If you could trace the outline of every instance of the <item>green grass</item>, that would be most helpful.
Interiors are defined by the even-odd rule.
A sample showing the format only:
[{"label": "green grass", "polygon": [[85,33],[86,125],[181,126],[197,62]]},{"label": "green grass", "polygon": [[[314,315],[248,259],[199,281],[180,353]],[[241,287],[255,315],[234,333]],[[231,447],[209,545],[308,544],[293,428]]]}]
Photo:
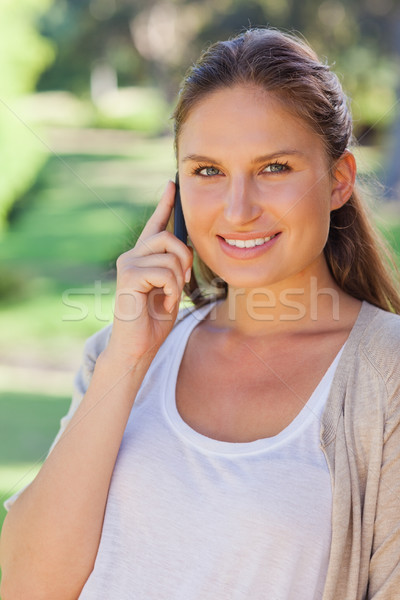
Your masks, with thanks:
[{"label": "green grass", "polygon": [[39,470],[41,465],[58,430],[60,418],[67,413],[70,401],[68,397],[52,396],[2,390],[0,394],[0,531],[7,512],[2,504],[6,499],[31,482]]},{"label": "green grass", "polygon": [[[106,146],[96,149],[96,154],[65,154],[61,156],[50,156],[36,183],[29,193],[17,203],[12,213],[10,226],[0,239],[0,328],[1,344],[0,359],[13,360],[20,354],[34,354],[41,361],[46,354],[51,363],[57,362],[57,351],[69,345],[72,353],[76,352],[75,341],[79,342],[111,320],[114,287],[115,261],[118,255],[133,245],[158,200],[167,180],[174,176],[174,161],[171,138],[164,137],[159,139],[134,138],[131,146],[116,154],[110,154]],[[100,305],[92,290],[102,285]],[[64,360],[61,356],[58,365],[62,366]]]},{"label": "green grass", "polygon": [[31,481],[39,469],[58,430],[60,418],[65,415],[69,407],[70,399],[66,397],[51,396],[7,391],[1,391],[0,396],[0,527],[5,517],[4,500]]},{"label": "green grass", "polygon": [[156,169],[152,172],[149,165],[151,158],[147,156],[149,141],[143,142],[144,148],[130,156],[99,159],[89,155],[79,155],[63,157],[61,162],[57,157],[50,157],[36,185],[16,207],[9,230],[0,241],[0,256],[10,268],[15,268],[28,278],[43,277],[65,283],[87,282],[89,273],[97,276],[108,271],[117,255],[134,242],[151,212],[168,177],[173,175],[172,155],[167,153],[171,141],[158,140],[151,143]]}]

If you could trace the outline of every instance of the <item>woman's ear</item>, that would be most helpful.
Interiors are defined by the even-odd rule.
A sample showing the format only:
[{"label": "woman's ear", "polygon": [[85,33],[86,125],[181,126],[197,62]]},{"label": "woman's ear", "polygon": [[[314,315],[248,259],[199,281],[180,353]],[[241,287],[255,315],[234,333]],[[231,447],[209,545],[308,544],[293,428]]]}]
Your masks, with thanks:
[{"label": "woman's ear", "polygon": [[354,155],[350,151],[346,150],[334,165],[332,172],[331,210],[336,210],[342,207],[350,198],[354,188],[356,173],[356,163]]}]

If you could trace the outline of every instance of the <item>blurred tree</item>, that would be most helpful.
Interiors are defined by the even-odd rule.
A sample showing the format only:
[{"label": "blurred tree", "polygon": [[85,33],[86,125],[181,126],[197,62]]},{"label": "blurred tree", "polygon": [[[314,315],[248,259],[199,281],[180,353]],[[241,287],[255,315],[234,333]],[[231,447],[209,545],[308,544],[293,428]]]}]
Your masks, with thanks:
[{"label": "blurred tree", "polygon": [[43,74],[38,84],[38,90],[68,90],[79,95],[89,95],[92,69],[99,65],[108,65],[115,70],[119,85],[132,85],[135,81],[146,83],[146,63],[133,46],[129,26],[131,18],[139,9],[136,1],[120,0],[117,5],[116,0],[58,0],[43,17],[40,25],[42,34],[52,40],[57,47],[57,55],[54,62]]},{"label": "blurred tree", "polygon": [[167,98],[171,99],[175,94],[183,69],[191,63],[205,44],[231,35],[249,26],[270,25],[289,30],[300,31],[316,49],[318,53],[327,56],[341,75],[352,99],[357,131],[361,136],[366,130],[373,131],[376,123],[380,129],[394,118],[388,109],[393,105],[398,74],[395,68],[393,38],[389,33],[398,0],[301,0],[229,0],[108,0],[58,0],[42,21],[42,31],[58,45],[58,55],[53,65],[44,73],[39,84],[41,89],[66,89],[81,94],[89,94],[91,74],[96,65],[114,70],[119,85],[156,85],[162,88]]},{"label": "blurred tree", "polygon": [[42,32],[57,44],[58,54],[55,62],[43,75],[39,83],[40,89],[67,89],[76,93],[89,95],[91,82],[97,91],[101,85],[153,85],[161,89],[169,101],[174,97],[184,70],[192,62],[207,43],[233,35],[246,27],[271,25],[285,30],[301,32],[321,56],[327,56],[341,78],[352,101],[356,135],[362,143],[376,143],[395,120],[396,88],[400,89],[398,37],[393,26],[399,19],[399,0],[278,0],[158,0],[58,0],[42,19]]},{"label": "blurred tree", "polygon": [[308,41],[321,57],[326,57],[340,77],[352,101],[352,107],[357,135],[367,141],[366,131],[368,130],[370,139],[374,130],[381,130],[394,120],[391,108],[395,100],[395,90],[399,77],[396,63],[393,39],[390,35],[390,25],[395,13],[395,5],[393,0],[326,0],[322,2],[318,0],[282,0],[278,3],[274,0],[225,0],[226,10],[218,14],[216,11],[200,31],[197,39],[202,43],[211,40],[230,35],[249,25],[270,25],[290,31],[300,32]]},{"label": "blurred tree", "polygon": [[43,160],[43,146],[25,122],[19,116],[18,97],[33,90],[40,72],[50,63],[53,55],[51,44],[40,37],[36,30],[37,18],[50,6],[50,0],[2,0],[0,4],[0,69],[1,77],[0,90],[0,136],[1,140],[0,153],[1,174],[0,179],[0,230],[4,227],[7,214],[13,202],[32,182]]}]

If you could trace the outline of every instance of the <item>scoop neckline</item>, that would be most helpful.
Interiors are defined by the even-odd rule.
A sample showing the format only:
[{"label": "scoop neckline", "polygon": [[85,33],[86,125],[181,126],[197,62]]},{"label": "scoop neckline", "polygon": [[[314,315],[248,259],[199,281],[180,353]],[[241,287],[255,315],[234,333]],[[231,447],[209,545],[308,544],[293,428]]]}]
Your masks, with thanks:
[{"label": "scoop neckline", "polygon": [[[327,395],[346,342],[338,352],[314,390],[299,412],[289,424],[276,435],[247,442],[228,442],[209,437],[193,429],[181,416],[176,405],[176,386],[179,369],[190,335],[199,323],[198,314],[196,309],[196,318],[189,315],[178,324],[178,326],[186,325],[175,351],[171,356],[167,382],[163,389],[162,405],[170,424],[177,435],[196,448],[205,452],[233,455],[252,454],[266,452],[288,442],[296,436],[301,434],[303,428],[307,426],[312,419],[317,419],[321,423],[322,414],[321,403],[325,404]],[[200,308],[202,319],[206,318],[216,303]],[[191,318],[190,324],[185,320]]]}]

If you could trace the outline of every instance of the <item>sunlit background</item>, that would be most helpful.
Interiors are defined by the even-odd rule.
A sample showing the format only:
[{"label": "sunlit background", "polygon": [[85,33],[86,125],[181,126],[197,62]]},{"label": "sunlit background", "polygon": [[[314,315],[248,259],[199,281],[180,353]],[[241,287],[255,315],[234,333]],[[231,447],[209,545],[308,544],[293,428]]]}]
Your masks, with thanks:
[{"label": "sunlit background", "polygon": [[301,0],[54,0],[0,0],[0,450],[0,496],[5,497],[33,477],[56,431],[59,417],[67,411],[74,373],[79,366],[84,338],[111,321],[115,258],[132,244],[159,197],[167,179],[174,176],[170,115],[183,73],[207,43],[233,35],[248,26],[269,25],[301,33],[335,69],[351,99],[359,148],[356,152],[361,176],[370,185],[376,217],[396,252],[400,252],[400,110],[400,5],[398,0]]}]

